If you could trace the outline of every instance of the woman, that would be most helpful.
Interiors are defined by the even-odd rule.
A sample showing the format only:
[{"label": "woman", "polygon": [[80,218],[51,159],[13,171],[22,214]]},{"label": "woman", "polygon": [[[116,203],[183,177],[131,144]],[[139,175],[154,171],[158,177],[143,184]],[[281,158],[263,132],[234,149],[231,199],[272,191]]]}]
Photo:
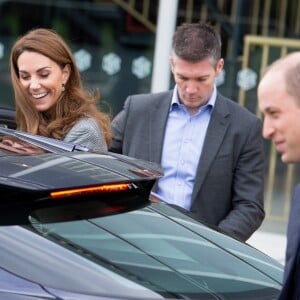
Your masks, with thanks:
[{"label": "woman", "polygon": [[40,28],[30,31],[16,41],[11,50],[10,63],[10,69],[16,104],[16,120],[18,129],[24,131],[79,144],[98,151],[106,151],[111,141],[110,117],[97,109],[96,103],[99,97],[99,92],[94,96],[83,89],[79,71],[70,49],[61,37],[52,30]]}]

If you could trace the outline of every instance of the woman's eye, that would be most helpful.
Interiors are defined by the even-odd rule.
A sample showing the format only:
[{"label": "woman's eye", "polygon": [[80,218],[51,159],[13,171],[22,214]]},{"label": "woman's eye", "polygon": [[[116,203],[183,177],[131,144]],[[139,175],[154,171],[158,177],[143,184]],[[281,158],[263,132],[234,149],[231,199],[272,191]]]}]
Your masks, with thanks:
[{"label": "woman's eye", "polygon": [[49,73],[47,73],[39,75],[43,78],[47,78],[49,75]]},{"label": "woman's eye", "polygon": [[21,77],[20,75],[20,79],[24,80],[28,80],[29,78],[29,76],[26,76],[22,75]]}]

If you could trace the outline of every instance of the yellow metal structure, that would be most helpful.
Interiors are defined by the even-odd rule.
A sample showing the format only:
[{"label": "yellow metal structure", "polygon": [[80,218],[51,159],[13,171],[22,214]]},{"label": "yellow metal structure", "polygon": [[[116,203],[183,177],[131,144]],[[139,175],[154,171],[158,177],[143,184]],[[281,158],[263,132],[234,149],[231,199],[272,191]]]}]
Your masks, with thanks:
[{"label": "yellow metal structure", "polygon": [[[271,142],[266,142],[266,155],[267,167],[265,193],[265,206],[267,217],[268,219],[273,220],[286,221],[288,217],[290,206],[291,192],[297,180],[296,165],[285,165],[281,162],[280,158]],[[259,73],[259,77],[265,68],[274,60],[292,51],[300,51],[300,40],[296,39],[278,38],[263,36],[246,35],[244,39],[244,47],[242,61],[242,69],[250,69],[255,70]],[[262,118],[258,108],[256,97],[251,96],[244,90],[240,88],[239,95],[239,103],[243,106],[247,107],[251,102],[255,101],[256,111],[257,115]],[[277,211],[273,208],[277,207]]]}]

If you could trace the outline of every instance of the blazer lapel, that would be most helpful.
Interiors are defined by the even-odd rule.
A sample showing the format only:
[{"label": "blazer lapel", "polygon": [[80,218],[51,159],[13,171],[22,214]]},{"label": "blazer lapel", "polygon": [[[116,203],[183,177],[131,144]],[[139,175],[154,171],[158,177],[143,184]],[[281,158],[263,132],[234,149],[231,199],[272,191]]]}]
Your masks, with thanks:
[{"label": "blazer lapel", "polygon": [[150,156],[150,160],[157,163],[161,163],[162,150],[163,146],[165,130],[167,122],[170,107],[173,91],[159,94],[153,99],[153,104],[149,110],[150,118],[149,130],[150,150],[149,154]]},{"label": "blazer lapel", "polygon": [[300,211],[300,184],[299,184],[295,187],[292,199],[292,204],[291,206],[289,220],[287,234],[286,260],[286,263],[285,276],[288,276],[289,274],[293,269],[294,262],[297,256],[300,246],[300,217],[299,219]]},{"label": "blazer lapel", "polygon": [[205,139],[201,156],[198,164],[196,177],[195,178],[195,185],[193,190],[192,199],[192,203],[201,188],[201,187],[208,171],[217,154],[218,151],[221,146],[230,121],[230,114],[228,108],[224,102],[218,94],[216,101],[212,114]]}]

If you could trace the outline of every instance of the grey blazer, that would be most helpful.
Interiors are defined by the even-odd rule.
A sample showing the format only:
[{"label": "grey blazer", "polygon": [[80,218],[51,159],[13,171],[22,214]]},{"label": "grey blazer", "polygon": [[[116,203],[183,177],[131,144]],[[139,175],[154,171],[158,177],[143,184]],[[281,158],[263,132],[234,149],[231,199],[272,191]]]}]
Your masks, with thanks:
[{"label": "grey blazer", "polygon": [[65,136],[64,141],[69,142],[75,143],[86,147],[90,149],[102,152],[107,152],[107,146],[104,137],[100,128],[96,120],[92,117],[88,117],[82,119],[77,122]]},{"label": "grey blazer", "polygon": [[[256,116],[233,101],[218,94],[215,105],[207,131],[202,153],[198,163],[198,167],[193,190],[191,212],[198,218],[210,224],[219,226],[225,232],[244,241],[248,239],[251,235],[261,224],[265,215],[263,204],[264,182],[264,158],[263,141],[261,133],[261,123]],[[113,138],[111,151],[122,153],[126,155],[159,163],[161,162],[163,140],[173,91],[154,94],[134,95],[127,98],[123,110],[116,116],[112,122]]]}]

